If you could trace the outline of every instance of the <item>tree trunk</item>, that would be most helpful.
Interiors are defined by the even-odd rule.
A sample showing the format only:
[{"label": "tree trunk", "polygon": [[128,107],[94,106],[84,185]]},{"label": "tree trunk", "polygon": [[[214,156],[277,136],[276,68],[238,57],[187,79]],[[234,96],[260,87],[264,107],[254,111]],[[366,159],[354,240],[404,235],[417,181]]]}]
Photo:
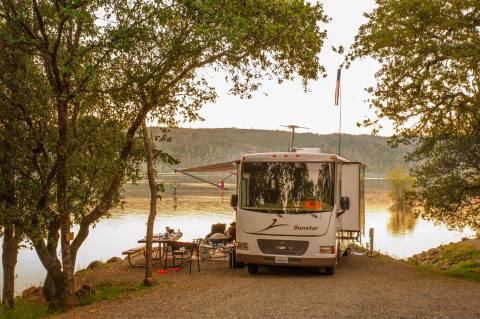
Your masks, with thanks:
[{"label": "tree trunk", "polygon": [[44,292],[48,302],[57,303],[62,301],[64,288],[63,281],[62,266],[60,261],[57,256],[56,249],[52,254],[49,249],[45,243],[43,238],[43,234],[40,229],[36,228],[30,228],[27,234],[34,246],[36,252],[42,264],[47,271],[48,285],[53,284],[55,288],[48,291]]},{"label": "tree trunk", "polygon": [[[3,276],[2,303],[3,306],[9,308],[14,308],[15,304],[14,300],[15,286],[15,266],[16,268],[20,240],[22,235],[19,228],[15,227],[15,218],[11,219],[7,218],[2,222],[4,223],[3,246],[2,256]],[[13,159],[7,155],[7,156],[1,158],[0,165],[0,176],[2,176],[3,181],[2,185],[3,187],[0,191],[0,201],[6,209],[15,209],[16,203],[15,192],[16,188],[15,181],[15,174],[13,168],[12,161]],[[6,151],[4,154],[9,154],[10,146],[8,143],[2,144],[2,148]],[[0,211],[0,214],[5,214],[5,211]]]},{"label": "tree trunk", "polygon": [[147,172],[150,190],[150,210],[147,223],[146,242],[146,256],[145,275],[144,284],[147,286],[153,286],[152,265],[152,241],[155,217],[156,217],[157,191],[157,186],[155,182],[154,170],[153,163],[153,152],[151,143],[149,139],[146,125],[145,120],[142,124],[142,129],[144,145],[146,153],[147,159]]},{"label": "tree trunk", "polygon": [[[56,303],[61,299],[61,295],[62,291],[58,291],[57,288],[58,285],[62,286],[61,279],[62,278],[58,278],[58,282],[55,283],[54,277],[51,271],[47,270],[47,275],[44,282],[43,288],[43,292],[47,302],[52,303]],[[47,244],[47,249],[51,256],[56,256],[59,238],[59,231],[60,225],[56,221],[50,225],[48,233]]]},{"label": "tree trunk", "polygon": [[19,249],[18,240],[15,235],[15,227],[12,225],[5,225],[4,230],[3,250],[2,254],[3,278],[2,305],[8,308],[14,308],[14,289],[15,271],[15,267],[17,262],[18,250]]},{"label": "tree trunk", "polygon": [[75,292],[74,269],[73,261],[71,255],[70,239],[71,227],[71,218],[68,205],[67,188],[67,161],[68,139],[67,123],[68,119],[67,115],[68,105],[65,101],[59,101],[57,107],[59,129],[57,157],[58,164],[57,173],[57,203],[60,220],[60,234],[63,272],[63,284],[64,288],[63,295],[63,300],[64,306],[67,311],[71,309],[75,306]]},{"label": "tree trunk", "polygon": [[47,274],[44,281],[43,288],[42,286],[44,296],[48,303],[55,303],[60,300],[61,297],[59,292],[57,291],[55,282],[51,273],[51,272],[47,271]]}]

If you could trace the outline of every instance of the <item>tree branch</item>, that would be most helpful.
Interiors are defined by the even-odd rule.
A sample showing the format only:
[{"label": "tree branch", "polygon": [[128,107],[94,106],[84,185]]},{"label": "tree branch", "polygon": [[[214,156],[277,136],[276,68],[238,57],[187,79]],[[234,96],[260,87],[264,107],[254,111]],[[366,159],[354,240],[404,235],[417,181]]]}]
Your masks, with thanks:
[{"label": "tree branch", "polygon": [[38,22],[40,31],[42,35],[45,42],[46,47],[48,48],[49,44],[49,40],[45,30],[45,26],[44,23],[43,18],[38,7],[38,5],[37,0],[32,0],[34,12],[36,17],[37,17]]}]

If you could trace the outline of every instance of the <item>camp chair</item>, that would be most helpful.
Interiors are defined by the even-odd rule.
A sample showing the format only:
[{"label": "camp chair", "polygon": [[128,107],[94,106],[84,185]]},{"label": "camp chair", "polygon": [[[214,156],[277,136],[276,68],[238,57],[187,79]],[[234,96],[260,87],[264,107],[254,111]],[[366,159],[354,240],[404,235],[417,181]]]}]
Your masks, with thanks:
[{"label": "camp chair", "polygon": [[[197,255],[197,264],[198,272],[200,272],[200,260],[198,251],[199,249],[199,243],[189,242],[169,241],[167,246],[171,249],[172,257],[172,267],[182,263],[185,261],[189,261],[189,272],[191,275],[192,267],[192,260],[194,255]],[[167,266],[167,262],[165,262],[164,268],[165,270]]]}]

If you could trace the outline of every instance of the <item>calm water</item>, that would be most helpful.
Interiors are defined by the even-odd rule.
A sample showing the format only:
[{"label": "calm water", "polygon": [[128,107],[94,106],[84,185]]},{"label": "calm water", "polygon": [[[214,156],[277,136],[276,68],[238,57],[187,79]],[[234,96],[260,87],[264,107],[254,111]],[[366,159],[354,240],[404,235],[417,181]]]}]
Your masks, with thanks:
[{"label": "calm water", "polygon": [[[416,219],[409,214],[398,213],[387,208],[371,208],[367,206],[366,217],[366,233],[370,227],[375,229],[375,249],[398,258],[404,258],[411,255],[442,244],[460,240],[462,237],[474,235],[472,233],[451,231],[444,226],[420,219]],[[93,260],[106,260],[113,256],[121,256],[122,251],[137,245],[136,241],[144,236],[147,213],[143,211],[126,210],[113,214],[111,218],[102,221],[90,231],[90,235],[81,248],[77,260],[77,269],[85,268]],[[166,225],[182,231],[184,235],[183,240],[189,241],[195,238],[203,237],[209,232],[211,224],[219,222],[228,223],[234,220],[235,216],[233,211],[229,212],[224,211],[216,212],[211,210],[205,211],[183,209],[180,200],[177,212],[161,213],[157,218],[155,224],[156,232],[163,232]],[[44,278],[45,272],[34,251],[24,249],[20,252],[17,268],[16,290],[20,292],[31,285],[40,285]]]}]

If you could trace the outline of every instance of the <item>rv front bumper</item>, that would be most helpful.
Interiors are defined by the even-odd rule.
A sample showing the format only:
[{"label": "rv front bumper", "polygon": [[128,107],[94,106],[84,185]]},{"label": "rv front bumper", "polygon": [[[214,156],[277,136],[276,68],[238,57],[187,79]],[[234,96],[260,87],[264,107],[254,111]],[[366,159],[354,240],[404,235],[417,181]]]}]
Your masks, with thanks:
[{"label": "rv front bumper", "polygon": [[331,267],[336,265],[336,257],[326,258],[306,258],[292,257],[288,257],[288,263],[276,263],[274,256],[261,256],[255,255],[241,254],[237,253],[236,258],[237,262],[241,262],[249,264],[270,265],[282,266],[299,267]]}]

